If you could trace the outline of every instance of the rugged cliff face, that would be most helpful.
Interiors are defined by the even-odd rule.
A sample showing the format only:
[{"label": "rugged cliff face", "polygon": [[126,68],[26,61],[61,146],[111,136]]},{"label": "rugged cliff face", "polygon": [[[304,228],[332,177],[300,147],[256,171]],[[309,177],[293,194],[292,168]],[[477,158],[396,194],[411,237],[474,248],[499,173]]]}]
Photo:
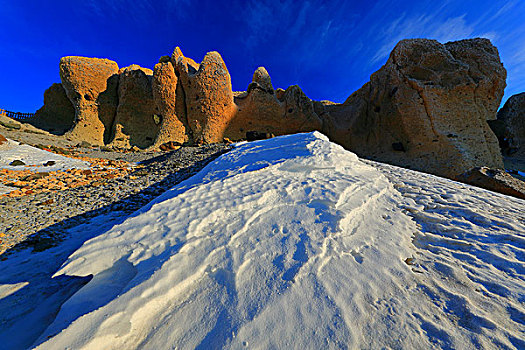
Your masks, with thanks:
[{"label": "rugged cliff face", "polygon": [[236,140],[245,138],[247,132],[253,131],[280,135],[317,130],[322,130],[322,121],[314,110],[314,102],[308,98],[298,86],[294,85],[285,90],[279,89],[275,91],[272,85],[270,76],[264,67],[259,67],[255,72],[246,92],[238,93],[235,97],[235,102],[237,106],[237,111],[225,132],[226,137]]},{"label": "rugged cliff face", "polygon": [[[136,146],[143,148],[158,147],[167,142],[210,143],[222,141],[225,137],[234,140],[245,139],[247,131],[277,135],[318,130],[324,132],[334,141],[364,157],[453,178],[475,167],[484,166],[499,168],[503,166],[496,137],[486,122],[495,118],[505,85],[506,74],[496,49],[487,39],[472,39],[442,44],[434,40],[412,39],[401,41],[394,49],[385,65],[371,76],[370,82],[354,93],[342,104],[310,100],[298,86],[274,90],[269,73],[262,66],[257,69],[246,92],[233,93],[229,71],[218,52],[209,52],[200,64],[184,56],[178,46],[170,56],[162,56],[153,72],[135,65],[119,71],[116,63],[108,60],[73,57],[64,57],[60,63],[62,85],[75,111],[75,120],[68,136],[93,143],[124,147]],[[44,107],[52,109],[53,98]]]},{"label": "rugged cliff face", "polygon": [[491,121],[490,125],[494,132],[498,138],[502,152],[506,156],[520,158],[525,160],[525,93],[520,93],[510,97],[497,115],[497,120]]},{"label": "rugged cliff face", "polygon": [[118,105],[115,117],[113,123],[111,146],[123,148],[127,148],[135,146],[141,148],[145,148],[151,145],[159,131],[159,127],[155,121],[154,116],[154,105],[152,87],[152,82],[153,72],[149,69],[135,65],[131,66],[121,69],[119,73],[118,94]]},{"label": "rugged cliff face", "polygon": [[434,40],[414,39],[401,41],[394,49],[385,65],[371,76],[370,82],[354,93],[341,105],[326,106],[330,114],[327,133],[332,139],[361,156],[448,177],[454,177],[474,167],[483,166],[498,168],[503,166],[496,139],[486,121],[494,118],[503,94],[506,72],[499,59],[497,50],[487,39],[477,39],[441,44]]}]

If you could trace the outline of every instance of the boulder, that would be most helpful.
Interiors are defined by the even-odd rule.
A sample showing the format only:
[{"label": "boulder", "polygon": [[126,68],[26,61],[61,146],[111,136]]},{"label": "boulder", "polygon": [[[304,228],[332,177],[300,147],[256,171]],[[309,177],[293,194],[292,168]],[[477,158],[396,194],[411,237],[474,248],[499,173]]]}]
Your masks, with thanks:
[{"label": "boulder", "polygon": [[233,95],[230,75],[222,58],[218,52],[208,52],[196,72],[193,65],[187,62],[187,59],[179,56],[177,59],[177,68],[184,92],[188,124],[192,133],[193,141],[197,143],[214,143],[223,141],[225,131],[236,111],[236,107],[233,100]]},{"label": "boulder", "polygon": [[158,146],[171,141],[176,142],[181,144],[190,140],[186,131],[188,130],[184,96],[181,85],[178,80],[172,62],[168,61],[159,63],[154,67],[152,84],[153,98],[157,115],[161,118],[160,129],[155,139],[154,146]]},{"label": "boulder", "polygon": [[132,65],[120,70],[118,89],[118,98],[119,102],[113,128],[113,138],[110,144],[111,147],[124,148],[130,148],[134,146],[144,149],[152,145],[159,130],[159,126],[154,118],[155,114],[155,107],[153,99],[152,84],[153,72],[149,69],[141,67],[137,65]]},{"label": "boulder", "polygon": [[494,119],[495,113],[503,95],[506,73],[500,60],[497,49],[486,39],[473,39],[441,44],[435,40],[411,39],[398,42],[384,66],[371,76],[370,81],[352,95],[341,105],[324,104],[327,114],[324,130],[332,140],[363,157],[452,178],[470,169],[481,166],[493,168],[502,168],[503,164],[496,137],[487,124],[487,120]]},{"label": "boulder", "polygon": [[264,67],[259,67],[255,72],[246,92],[236,94],[235,101],[238,110],[225,132],[226,138],[237,140],[246,138],[248,132],[264,133],[278,135],[318,130],[322,130],[322,121],[315,112],[313,103],[302,91],[298,86],[291,86],[286,91],[281,89],[283,93],[276,94],[273,88],[269,74]]},{"label": "boulder", "polygon": [[44,93],[44,105],[36,112],[34,116],[24,121],[40,129],[45,130],[53,134],[62,135],[73,127],[75,120],[75,108],[67,96],[62,84],[58,83],[53,83]]},{"label": "boulder", "polygon": [[72,129],[66,135],[77,140],[88,142],[95,145],[103,145],[108,136],[107,130],[110,130],[114,119],[118,101],[117,91],[118,75],[118,63],[105,59],[69,56],[61,58],[60,65],[60,75],[63,87],[75,110],[75,120]]},{"label": "boulder", "polygon": [[504,170],[498,169],[492,169],[485,167],[477,167],[466,172],[460,175],[457,179],[459,181],[496,192],[523,199],[525,199],[525,182],[518,179],[505,172]]},{"label": "boulder", "polygon": [[8,141],[1,133],[0,135],[0,146],[1,146],[8,143]]},{"label": "boulder", "polygon": [[525,93],[521,93],[516,95],[511,96],[497,114],[497,120],[490,123],[499,141],[501,149],[504,155],[518,158],[525,159]]}]

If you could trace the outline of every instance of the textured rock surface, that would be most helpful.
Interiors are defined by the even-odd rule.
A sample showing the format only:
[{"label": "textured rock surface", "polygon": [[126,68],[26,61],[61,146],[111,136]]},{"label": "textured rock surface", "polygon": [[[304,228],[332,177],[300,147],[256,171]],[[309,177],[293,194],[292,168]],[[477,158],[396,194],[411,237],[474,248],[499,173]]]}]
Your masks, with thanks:
[{"label": "textured rock surface", "polygon": [[[186,132],[187,128],[187,122],[184,103],[182,88],[180,85],[172,63],[168,62],[158,63],[154,68],[152,84],[153,97],[156,109],[156,113],[161,119],[160,129],[156,137],[154,144],[155,146],[163,144],[170,141],[181,143],[188,141],[188,136]],[[177,91],[182,95],[178,97]]]},{"label": "textured rock surface", "polygon": [[259,67],[255,72],[246,92],[240,93],[235,96],[235,102],[237,106],[237,112],[227,128],[225,137],[236,140],[246,138],[246,132],[270,133],[276,135],[280,135],[318,130],[322,130],[322,121],[314,110],[314,104],[302,91],[298,86],[292,86],[278,95],[274,91],[269,74],[264,67]]},{"label": "textured rock surface", "polygon": [[143,149],[151,146],[159,130],[159,126],[154,120],[155,108],[153,100],[152,83],[152,78],[153,72],[149,69],[136,65],[131,66],[121,69],[119,78],[118,93],[119,102],[113,128],[113,139],[110,144],[114,147],[127,148],[135,146]]},{"label": "textured rock surface", "polygon": [[441,44],[434,40],[412,39],[402,41],[396,45],[387,62],[381,69],[372,75],[370,81],[352,95],[341,105],[325,105],[330,117],[326,124],[325,132],[336,142],[364,157],[452,178],[474,167],[483,166],[502,168],[503,164],[495,136],[486,121],[493,118],[503,95],[506,73],[500,61],[497,49],[487,39],[473,39]]},{"label": "textured rock surface", "polygon": [[458,177],[459,181],[476,186],[497,192],[523,199],[525,199],[525,182],[518,179],[510,175],[503,170],[497,169],[492,169],[485,167],[477,167],[465,173]]},{"label": "textured rock surface", "polygon": [[198,70],[200,65],[197,63],[192,59],[184,56],[180,48],[177,46],[174,50],[171,56],[171,62],[176,70],[178,70],[178,68],[179,64],[180,64],[184,65],[189,72],[194,73]]},{"label": "textured rock surface", "polygon": [[492,122],[491,126],[498,138],[503,152],[505,155],[514,157],[525,158],[525,93],[521,93],[516,95],[511,96],[497,115],[497,121]]},{"label": "textured rock surface", "polygon": [[[258,68],[257,68],[253,75],[252,79],[252,83],[255,84],[261,89],[271,94],[274,94],[274,89],[272,84],[270,75],[264,67],[260,67]],[[251,90],[249,86],[248,91]]]},{"label": "textured rock surface", "polygon": [[25,121],[26,122],[36,127],[54,134],[61,135],[73,127],[75,119],[75,109],[67,96],[62,84],[58,83],[53,83],[44,93],[44,105],[35,114],[35,116]]},{"label": "textured rock surface", "polygon": [[70,137],[97,145],[104,145],[104,132],[111,129],[117,106],[117,81],[118,67],[117,63],[106,59],[91,58],[71,56],[61,58],[60,65],[60,75],[62,83],[68,97],[75,109],[75,118],[74,127],[66,134]]},{"label": "textured rock surface", "polygon": [[6,143],[7,143],[7,139],[1,134],[0,135],[0,146]]},{"label": "textured rock surface", "polygon": [[111,146],[147,148],[152,145],[220,142],[225,138],[233,140],[245,139],[248,132],[275,135],[320,130],[336,142],[364,157],[453,178],[474,167],[502,168],[503,164],[496,138],[486,122],[502,124],[500,120],[493,121],[505,87],[506,72],[500,61],[497,49],[487,39],[473,39],[441,44],[434,40],[412,39],[399,42],[384,66],[371,76],[371,80],[340,105],[326,101],[311,101],[298,86],[274,90],[270,76],[263,66],[256,70],[246,92],[233,93],[229,73],[223,60],[217,52],[208,53],[200,64],[186,57],[177,46],[171,56],[161,56],[154,73],[136,66],[129,67],[116,74],[118,67],[113,61],[66,56],[61,62],[61,77],[64,88],[75,109],[76,119],[74,127],[67,135],[96,145],[111,142]]},{"label": "textured rock surface", "polygon": [[236,111],[236,107],[233,100],[233,95],[230,75],[222,58],[218,52],[210,52],[206,54],[197,71],[189,64],[185,63],[184,59],[177,58],[177,66],[185,95],[188,124],[191,130],[194,142],[199,143],[207,143],[222,142],[225,130],[229,124]]}]

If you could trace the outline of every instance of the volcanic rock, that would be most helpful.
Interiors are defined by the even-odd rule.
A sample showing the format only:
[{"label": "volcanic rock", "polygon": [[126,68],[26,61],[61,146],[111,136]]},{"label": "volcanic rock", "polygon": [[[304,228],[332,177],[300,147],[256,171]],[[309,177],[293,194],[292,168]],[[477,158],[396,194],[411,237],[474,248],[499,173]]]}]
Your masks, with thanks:
[{"label": "volcanic rock", "polygon": [[193,141],[197,143],[210,143],[221,142],[224,137],[225,130],[230,122],[236,111],[236,107],[233,101],[233,95],[230,75],[222,58],[218,52],[210,52],[206,54],[197,71],[182,57],[177,57],[177,69],[180,75],[185,96],[188,124],[193,136]]},{"label": "volcanic rock", "polygon": [[156,137],[154,145],[161,145],[171,141],[182,143],[188,141],[187,126],[187,118],[186,120],[184,93],[177,77],[172,63],[169,61],[159,63],[154,67],[152,84],[153,98],[156,110],[161,120],[160,129]]},{"label": "volcanic rock", "polygon": [[518,179],[505,172],[504,170],[498,169],[492,169],[485,167],[477,167],[460,175],[457,180],[465,183],[484,188],[493,191],[523,199],[525,199],[525,182]]},{"label": "volcanic rock", "polygon": [[38,128],[57,135],[62,135],[67,131],[72,128],[75,120],[75,108],[67,96],[62,84],[58,83],[53,83],[44,93],[44,105],[36,112],[34,116],[25,121],[26,122]]},{"label": "volcanic rock", "polygon": [[117,63],[106,59],[91,58],[71,56],[61,58],[60,65],[60,75],[63,87],[75,110],[75,121],[73,127],[66,135],[72,138],[89,142],[96,145],[104,145],[104,130],[110,130],[114,119],[117,106],[117,81],[118,67]]},{"label": "volcanic rock", "polygon": [[152,88],[152,80],[153,72],[149,69],[141,67],[137,65],[132,65],[120,70],[118,90],[118,98],[119,102],[113,128],[113,139],[109,145],[113,147],[128,148],[135,146],[142,149],[152,145],[155,138],[159,130],[159,126],[155,122],[154,118],[155,110]]},{"label": "volcanic rock", "polygon": [[514,157],[525,158],[525,93],[520,93],[510,97],[505,104],[502,109],[498,112],[496,121],[491,122],[491,126],[493,130],[498,138],[502,151],[505,155]]},{"label": "volcanic rock", "polygon": [[378,71],[372,75],[370,81],[352,95],[341,105],[324,105],[330,115],[325,125],[325,131],[331,139],[361,156],[376,160],[452,178],[474,167],[485,166],[502,169],[503,165],[496,138],[486,122],[493,118],[503,95],[505,85],[506,71],[500,61],[497,49],[486,39],[473,39],[441,44],[435,40],[413,39],[399,42],[392,52],[386,64]]}]

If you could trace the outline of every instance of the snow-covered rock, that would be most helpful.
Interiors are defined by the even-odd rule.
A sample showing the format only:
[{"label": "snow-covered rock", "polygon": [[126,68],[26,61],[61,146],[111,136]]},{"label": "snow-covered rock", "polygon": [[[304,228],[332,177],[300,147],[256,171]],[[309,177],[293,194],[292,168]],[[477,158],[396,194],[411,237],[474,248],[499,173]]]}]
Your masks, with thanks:
[{"label": "snow-covered rock", "polygon": [[[45,331],[34,328],[20,329],[19,337],[29,337],[39,349],[143,349],[274,348],[282,349],[357,348],[372,349],[383,348],[524,348],[525,201],[505,196],[422,173],[364,161],[316,132],[242,144],[205,167],[200,173],[171,189],[118,225],[96,235],[71,254],[51,280],[65,281],[47,304],[37,309],[39,316],[50,310]],[[5,331],[30,321],[22,312],[18,318],[3,323]],[[15,273],[15,258],[0,263],[6,274]],[[11,280],[11,297],[32,285],[22,286]],[[41,254],[60,257],[59,246]],[[17,336],[10,333],[14,344]]]}]

